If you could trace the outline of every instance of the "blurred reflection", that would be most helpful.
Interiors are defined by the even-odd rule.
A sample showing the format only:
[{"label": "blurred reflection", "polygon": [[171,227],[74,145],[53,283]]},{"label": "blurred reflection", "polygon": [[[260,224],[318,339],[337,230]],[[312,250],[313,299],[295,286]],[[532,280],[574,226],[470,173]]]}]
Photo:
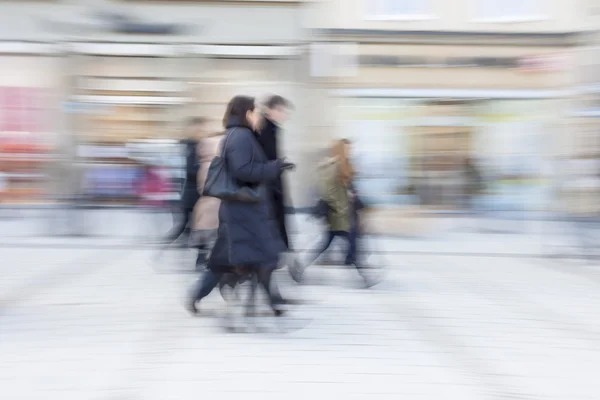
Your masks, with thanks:
[{"label": "blurred reflection", "polygon": [[[557,101],[549,99],[527,100],[428,98],[341,98],[337,122],[344,136],[354,143],[351,156],[356,169],[355,185],[366,203],[386,217],[386,232],[401,230],[398,216],[410,212],[414,217],[459,215],[490,219],[506,217],[524,222],[540,215],[591,217],[597,210],[583,211],[595,204],[600,147],[598,118],[594,114],[598,96],[591,88],[579,105],[588,109],[566,123],[557,110]],[[77,102],[65,102],[60,110],[51,107],[50,95],[38,88],[2,87],[2,122],[0,126],[0,201],[6,205],[50,205],[48,232],[52,234],[93,234],[94,210],[120,208],[136,211],[160,210],[161,214],[172,213],[176,226],[170,237],[187,230],[192,209],[183,199],[196,192],[189,175],[189,142],[181,142],[183,114],[192,116],[199,110],[207,113],[201,130],[209,131],[223,111],[221,97],[250,88],[265,92],[270,85],[235,80],[228,82],[207,76],[189,83],[199,104],[185,109],[176,98],[162,99],[157,93],[125,90],[125,86],[155,87],[166,72],[150,66],[145,74],[157,77],[135,78],[135,71],[153,59],[135,59],[135,68],[117,62],[134,62],[127,57],[104,64],[95,56],[86,58],[84,64],[101,77],[84,80],[80,91],[86,95]],[[323,157],[322,151],[337,133],[332,129],[302,148],[301,166],[311,172]],[[42,132],[40,121],[51,116],[74,128],[50,135]],[[316,198],[314,176],[310,174],[294,178],[293,186],[304,188],[307,200]],[[302,142],[306,127],[301,125],[292,133],[284,135],[289,143]],[[231,67],[242,77],[245,61],[236,59]],[[249,73],[271,64],[248,62]],[[166,235],[166,227],[155,226],[152,236]],[[292,198],[290,203],[305,209],[309,205]],[[214,64],[226,69],[227,63],[216,60]],[[165,61],[167,71],[173,63]],[[99,102],[111,98],[113,103]],[[172,89],[178,85],[165,84]]]}]

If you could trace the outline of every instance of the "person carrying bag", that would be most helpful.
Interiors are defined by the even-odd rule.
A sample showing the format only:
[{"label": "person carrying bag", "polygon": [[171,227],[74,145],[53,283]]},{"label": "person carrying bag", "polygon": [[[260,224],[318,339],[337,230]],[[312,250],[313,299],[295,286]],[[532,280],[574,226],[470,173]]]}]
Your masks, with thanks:
[{"label": "person carrying bag", "polygon": [[203,191],[203,195],[221,199],[217,238],[207,263],[207,269],[193,290],[187,304],[188,311],[197,313],[196,304],[216,287],[224,274],[250,270],[255,274],[269,297],[271,307],[277,316],[283,312],[278,308],[283,302],[282,298],[271,290],[271,276],[278,263],[280,253],[285,252],[285,246],[280,236],[265,185],[278,178],[283,171],[294,168],[294,164],[279,160],[268,161],[258,143],[254,131],[258,125],[260,117],[256,111],[254,98],[243,96],[236,96],[228,104],[223,123],[228,132],[223,142],[221,154],[213,159],[209,168],[205,185]]}]

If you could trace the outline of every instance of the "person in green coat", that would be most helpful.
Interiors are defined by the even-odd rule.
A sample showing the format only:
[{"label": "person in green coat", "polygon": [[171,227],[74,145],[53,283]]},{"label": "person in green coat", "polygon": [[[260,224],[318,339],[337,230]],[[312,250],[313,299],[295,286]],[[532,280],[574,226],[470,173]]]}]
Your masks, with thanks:
[{"label": "person in green coat", "polygon": [[[350,142],[346,139],[334,141],[330,156],[318,165],[319,190],[321,199],[328,207],[327,221],[329,228],[323,243],[319,245],[305,265],[308,266],[318,259],[330,246],[335,237],[341,237],[347,240],[349,245],[349,253],[346,259],[346,265],[354,265],[365,281],[365,285],[369,287],[373,285],[363,273],[362,269],[356,262],[356,254],[349,254],[356,251],[356,243],[351,243],[356,240],[356,235],[351,235],[352,223],[354,212],[354,201],[355,197],[351,189],[355,173],[349,158],[350,150]],[[298,282],[302,280],[302,275],[306,267],[301,270],[293,271],[292,276]]]}]

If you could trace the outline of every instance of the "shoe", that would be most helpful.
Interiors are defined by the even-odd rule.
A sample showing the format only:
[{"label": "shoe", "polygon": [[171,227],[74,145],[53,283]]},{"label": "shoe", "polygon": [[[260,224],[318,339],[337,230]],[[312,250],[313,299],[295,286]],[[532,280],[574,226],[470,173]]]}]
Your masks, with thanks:
[{"label": "shoe", "polygon": [[367,289],[371,288],[379,283],[379,281],[371,278],[368,278],[364,277],[364,288]]},{"label": "shoe", "polygon": [[188,300],[186,303],[185,307],[186,309],[191,315],[196,316],[199,314],[199,311],[196,306],[196,301],[194,300]]},{"label": "shoe", "polygon": [[274,313],[275,317],[280,317],[285,316],[286,312],[284,310],[276,309],[278,310],[274,310]]}]

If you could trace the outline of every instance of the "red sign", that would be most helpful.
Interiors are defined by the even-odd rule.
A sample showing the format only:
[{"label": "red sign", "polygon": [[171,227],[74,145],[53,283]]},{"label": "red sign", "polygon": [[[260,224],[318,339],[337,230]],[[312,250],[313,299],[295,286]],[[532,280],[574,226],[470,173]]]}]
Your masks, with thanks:
[{"label": "red sign", "polygon": [[20,87],[0,87],[0,132],[39,132],[42,128],[41,123],[44,115],[43,98],[44,90],[40,88]]}]

